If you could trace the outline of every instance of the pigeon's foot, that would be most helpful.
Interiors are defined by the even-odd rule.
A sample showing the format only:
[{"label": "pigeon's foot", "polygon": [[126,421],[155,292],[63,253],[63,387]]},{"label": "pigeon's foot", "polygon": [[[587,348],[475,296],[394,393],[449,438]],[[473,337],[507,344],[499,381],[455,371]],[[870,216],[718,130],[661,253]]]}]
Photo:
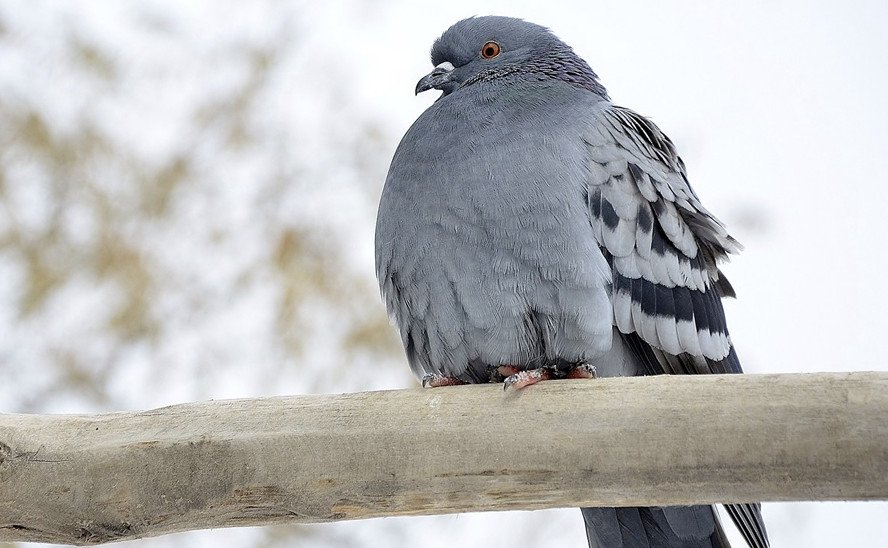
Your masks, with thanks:
[{"label": "pigeon's foot", "polygon": [[545,367],[521,371],[517,367],[508,365],[498,367],[496,372],[504,378],[504,390],[515,389],[520,389],[530,385],[535,384],[541,381],[555,379],[590,379],[597,378],[596,367],[585,363],[580,363],[567,370],[559,370],[553,367]]},{"label": "pigeon's foot", "polygon": [[468,384],[464,381],[454,377],[449,377],[438,374],[427,374],[422,379],[422,384],[423,388],[433,388]]},{"label": "pigeon's foot", "polygon": [[516,374],[522,371],[520,367],[513,365],[501,365],[497,367],[491,367],[490,376],[490,382],[503,382],[507,378]]},{"label": "pigeon's foot", "polygon": [[567,372],[566,378],[571,379],[592,379],[597,378],[597,371],[595,367],[589,364],[583,363],[578,364]]},{"label": "pigeon's foot", "polygon": [[542,381],[556,378],[553,374],[553,369],[546,367],[521,371],[507,377],[504,382],[504,390],[512,389],[517,390]]}]

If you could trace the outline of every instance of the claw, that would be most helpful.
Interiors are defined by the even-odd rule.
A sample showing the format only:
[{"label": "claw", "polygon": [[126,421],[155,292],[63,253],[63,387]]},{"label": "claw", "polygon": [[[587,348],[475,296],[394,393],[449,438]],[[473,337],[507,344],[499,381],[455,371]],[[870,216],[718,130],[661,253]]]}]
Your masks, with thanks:
[{"label": "claw", "polygon": [[468,384],[464,381],[454,377],[449,377],[434,373],[430,374],[426,374],[421,380],[423,388],[433,388]]}]

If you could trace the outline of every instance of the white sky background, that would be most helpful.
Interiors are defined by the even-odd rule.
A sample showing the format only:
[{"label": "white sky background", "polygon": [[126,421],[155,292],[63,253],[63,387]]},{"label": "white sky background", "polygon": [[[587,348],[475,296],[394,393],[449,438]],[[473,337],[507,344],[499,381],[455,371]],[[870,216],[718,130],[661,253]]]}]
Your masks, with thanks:
[{"label": "white sky background", "polygon": [[[262,21],[275,11],[309,14],[309,42],[317,56],[336,56],[329,74],[291,74],[294,82],[303,83],[317,77],[339,80],[339,91],[376,119],[385,120],[389,155],[408,126],[435,97],[430,93],[413,98],[414,83],[431,69],[427,54],[433,40],[454,21],[473,14],[514,15],[548,26],[594,66],[614,101],[650,117],[674,140],[688,167],[691,181],[706,206],[723,220],[747,250],[724,269],[740,296],[726,307],[732,336],[747,372],[887,370],[888,364],[881,350],[888,292],[881,278],[885,269],[888,193],[888,32],[888,2],[749,2],[733,6],[698,2],[472,2],[453,0],[428,4],[402,1],[256,5],[255,12],[239,7],[231,17],[242,18],[245,32],[262,32]],[[562,511],[389,519],[311,526],[331,532],[346,545],[389,546],[584,546],[579,511]],[[881,546],[888,537],[888,503],[808,503],[765,505],[765,515],[774,547]],[[226,8],[206,9],[214,4],[159,2],[156,9],[199,32],[225,18]],[[142,544],[194,546],[249,542],[251,529],[177,535]],[[372,233],[363,219],[353,241],[353,260],[372,272]],[[81,4],[95,31],[111,33],[101,22],[113,2]],[[336,113],[309,107],[292,111],[317,120]],[[331,537],[306,538],[305,546],[323,546]],[[374,388],[402,388],[396,378]],[[244,395],[228,392],[210,397]]]}]

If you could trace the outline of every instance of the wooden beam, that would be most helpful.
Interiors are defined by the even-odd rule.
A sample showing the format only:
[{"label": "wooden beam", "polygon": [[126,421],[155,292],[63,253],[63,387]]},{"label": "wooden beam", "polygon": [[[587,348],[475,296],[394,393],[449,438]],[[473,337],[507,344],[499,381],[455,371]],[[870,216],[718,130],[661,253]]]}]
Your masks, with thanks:
[{"label": "wooden beam", "polygon": [[149,411],[88,415],[0,415],[0,540],[90,544],[206,528],[477,511],[561,507],[805,500],[888,499],[888,374],[880,373],[719,376],[669,376],[545,382],[508,395],[497,385],[189,403]]}]

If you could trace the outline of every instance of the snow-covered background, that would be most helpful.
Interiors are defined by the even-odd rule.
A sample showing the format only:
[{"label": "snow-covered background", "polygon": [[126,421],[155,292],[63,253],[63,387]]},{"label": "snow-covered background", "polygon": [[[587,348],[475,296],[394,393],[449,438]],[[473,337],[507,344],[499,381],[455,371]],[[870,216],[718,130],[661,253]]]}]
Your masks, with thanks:
[{"label": "snow-covered background", "polygon": [[[428,4],[408,1],[256,2],[74,2],[0,1],[0,412],[90,412],[147,408],[200,399],[413,387],[414,383],[376,293],[372,263],[372,230],[377,200],[392,152],[405,129],[434,98],[430,93],[413,98],[414,82],[430,69],[427,52],[434,38],[459,18],[480,13],[515,15],[549,26],[594,66],[616,102],[652,117],[676,142],[703,202],[725,221],[747,250],[725,269],[740,297],[727,305],[732,337],[748,372],[888,370],[881,348],[888,291],[880,279],[887,266],[888,202],[888,4],[881,2],[749,2],[733,5],[693,2],[449,2]],[[567,510],[371,520],[335,524],[197,532],[138,541],[153,546],[245,545],[250,546],[584,546],[579,511]],[[888,503],[800,503],[764,505],[774,547],[883,546],[888,534]]]}]

